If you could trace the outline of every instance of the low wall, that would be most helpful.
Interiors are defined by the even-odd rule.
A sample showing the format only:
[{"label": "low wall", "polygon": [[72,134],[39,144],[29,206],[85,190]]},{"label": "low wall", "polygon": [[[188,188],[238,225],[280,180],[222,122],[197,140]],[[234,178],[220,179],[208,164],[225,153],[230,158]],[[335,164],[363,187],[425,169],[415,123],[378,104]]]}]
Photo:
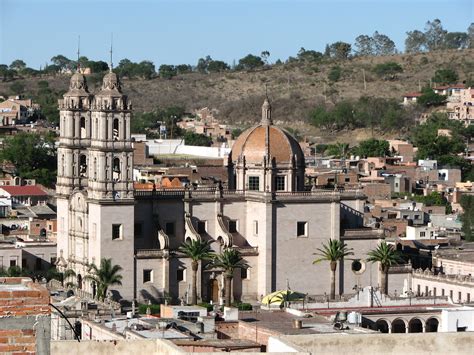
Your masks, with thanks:
[{"label": "low wall", "polygon": [[83,341],[79,342],[75,341],[51,341],[51,355],[65,355],[102,354],[129,355],[156,354],[171,355],[185,352],[171,342],[166,340],[148,340],[124,340],[102,341]]},{"label": "low wall", "polygon": [[472,345],[474,341],[474,333],[427,333],[405,334],[340,334],[292,335],[273,337],[269,338],[268,352],[282,352],[303,351],[318,355],[349,354],[452,354],[460,355],[466,354],[472,354]]},{"label": "low wall", "polygon": [[148,140],[146,144],[148,148],[148,152],[150,156],[159,155],[167,155],[174,154],[196,156],[206,157],[213,158],[222,158],[227,156],[230,152],[230,148],[215,147],[195,146],[185,145],[183,140],[173,140],[165,141],[167,140],[160,141]]}]

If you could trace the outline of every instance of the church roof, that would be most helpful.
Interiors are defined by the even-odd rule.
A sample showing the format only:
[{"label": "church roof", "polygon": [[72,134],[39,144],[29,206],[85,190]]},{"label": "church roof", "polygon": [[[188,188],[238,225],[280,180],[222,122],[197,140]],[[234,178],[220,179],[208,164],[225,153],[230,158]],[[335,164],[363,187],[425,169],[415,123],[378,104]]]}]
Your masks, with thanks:
[{"label": "church roof", "polygon": [[90,94],[88,90],[87,83],[84,75],[80,73],[76,72],[71,78],[70,80],[70,84],[68,92],[63,96],[89,96]]},{"label": "church roof", "polygon": [[276,163],[291,163],[294,157],[297,162],[304,162],[304,156],[301,147],[294,137],[288,132],[280,128],[273,125],[271,118],[271,106],[266,98],[262,108],[262,119],[259,125],[250,128],[242,133],[235,142],[232,148],[231,156],[234,163],[240,157],[245,157],[246,163],[262,163],[264,157],[268,155],[270,159],[275,159]]}]

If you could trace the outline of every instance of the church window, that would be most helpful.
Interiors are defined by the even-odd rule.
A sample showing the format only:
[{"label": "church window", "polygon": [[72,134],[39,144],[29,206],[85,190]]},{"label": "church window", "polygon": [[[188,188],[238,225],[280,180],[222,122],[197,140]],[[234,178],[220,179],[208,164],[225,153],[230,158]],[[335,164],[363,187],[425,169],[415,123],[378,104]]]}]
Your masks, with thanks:
[{"label": "church window", "polygon": [[241,268],[241,279],[244,280],[251,278],[249,276],[249,270],[246,268]]},{"label": "church window", "polygon": [[249,176],[248,181],[248,189],[251,190],[258,191],[260,187],[259,180],[259,176]]},{"label": "church window", "polygon": [[17,264],[17,263],[16,259],[10,259],[10,267],[18,265]]},{"label": "church window", "polygon": [[143,283],[150,282],[152,282],[153,277],[152,276],[153,271],[150,269],[144,269],[143,272]]},{"label": "church window", "polygon": [[119,138],[119,121],[117,118],[113,120],[113,137],[112,137],[114,141],[118,140]]},{"label": "church window", "polygon": [[279,191],[284,191],[285,189],[285,176],[277,176],[276,179],[276,190]]},{"label": "church window", "polygon": [[114,240],[118,239],[122,239],[122,233],[123,227],[122,229],[122,224],[113,224],[112,227],[112,239]]},{"label": "church window", "polygon": [[253,223],[253,232],[254,236],[258,236],[258,221],[254,220]]},{"label": "church window", "polygon": [[80,138],[86,138],[86,122],[85,117],[81,117],[80,120]]},{"label": "church window", "polygon": [[87,159],[85,155],[80,155],[79,164],[80,165],[79,170],[80,177],[86,177],[87,175]]},{"label": "church window", "polygon": [[185,281],[185,269],[178,269],[177,272],[177,280],[178,282]]},{"label": "church window", "polygon": [[206,232],[206,221],[198,221],[197,224],[197,232],[200,234],[205,234]]},{"label": "church window", "polygon": [[168,236],[176,234],[175,233],[175,226],[174,222],[166,222],[165,227],[165,231]]},{"label": "church window", "polygon": [[121,177],[121,173],[120,160],[119,158],[114,158],[113,161],[113,180],[115,181],[119,181]]},{"label": "church window", "polygon": [[230,233],[236,233],[238,228],[237,225],[237,220],[229,220],[228,225],[228,229]]},{"label": "church window", "polygon": [[304,237],[308,236],[308,222],[304,221],[298,221],[297,224],[297,237]]}]

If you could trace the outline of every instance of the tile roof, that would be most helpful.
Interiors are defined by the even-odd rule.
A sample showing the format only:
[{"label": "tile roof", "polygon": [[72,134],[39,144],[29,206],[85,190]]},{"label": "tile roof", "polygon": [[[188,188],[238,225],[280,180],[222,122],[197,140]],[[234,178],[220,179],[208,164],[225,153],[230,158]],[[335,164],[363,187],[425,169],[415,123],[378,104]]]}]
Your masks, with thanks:
[{"label": "tile roof", "polygon": [[45,196],[49,195],[43,190],[39,187],[35,185],[31,186],[1,186],[0,189],[2,189],[8,193],[13,196]]}]

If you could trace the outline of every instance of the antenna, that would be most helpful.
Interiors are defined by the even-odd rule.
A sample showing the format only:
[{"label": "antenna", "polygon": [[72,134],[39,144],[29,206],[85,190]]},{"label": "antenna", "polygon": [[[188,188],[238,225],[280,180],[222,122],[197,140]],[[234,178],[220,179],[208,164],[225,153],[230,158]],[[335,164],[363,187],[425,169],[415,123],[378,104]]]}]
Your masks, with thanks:
[{"label": "antenna", "polygon": [[79,60],[80,56],[80,35],[78,35],[78,39],[77,56],[77,70],[79,73],[80,69],[80,64]]},{"label": "antenna", "polygon": [[113,33],[111,33],[111,37],[110,54],[110,58],[109,71],[112,72],[113,66]]}]

